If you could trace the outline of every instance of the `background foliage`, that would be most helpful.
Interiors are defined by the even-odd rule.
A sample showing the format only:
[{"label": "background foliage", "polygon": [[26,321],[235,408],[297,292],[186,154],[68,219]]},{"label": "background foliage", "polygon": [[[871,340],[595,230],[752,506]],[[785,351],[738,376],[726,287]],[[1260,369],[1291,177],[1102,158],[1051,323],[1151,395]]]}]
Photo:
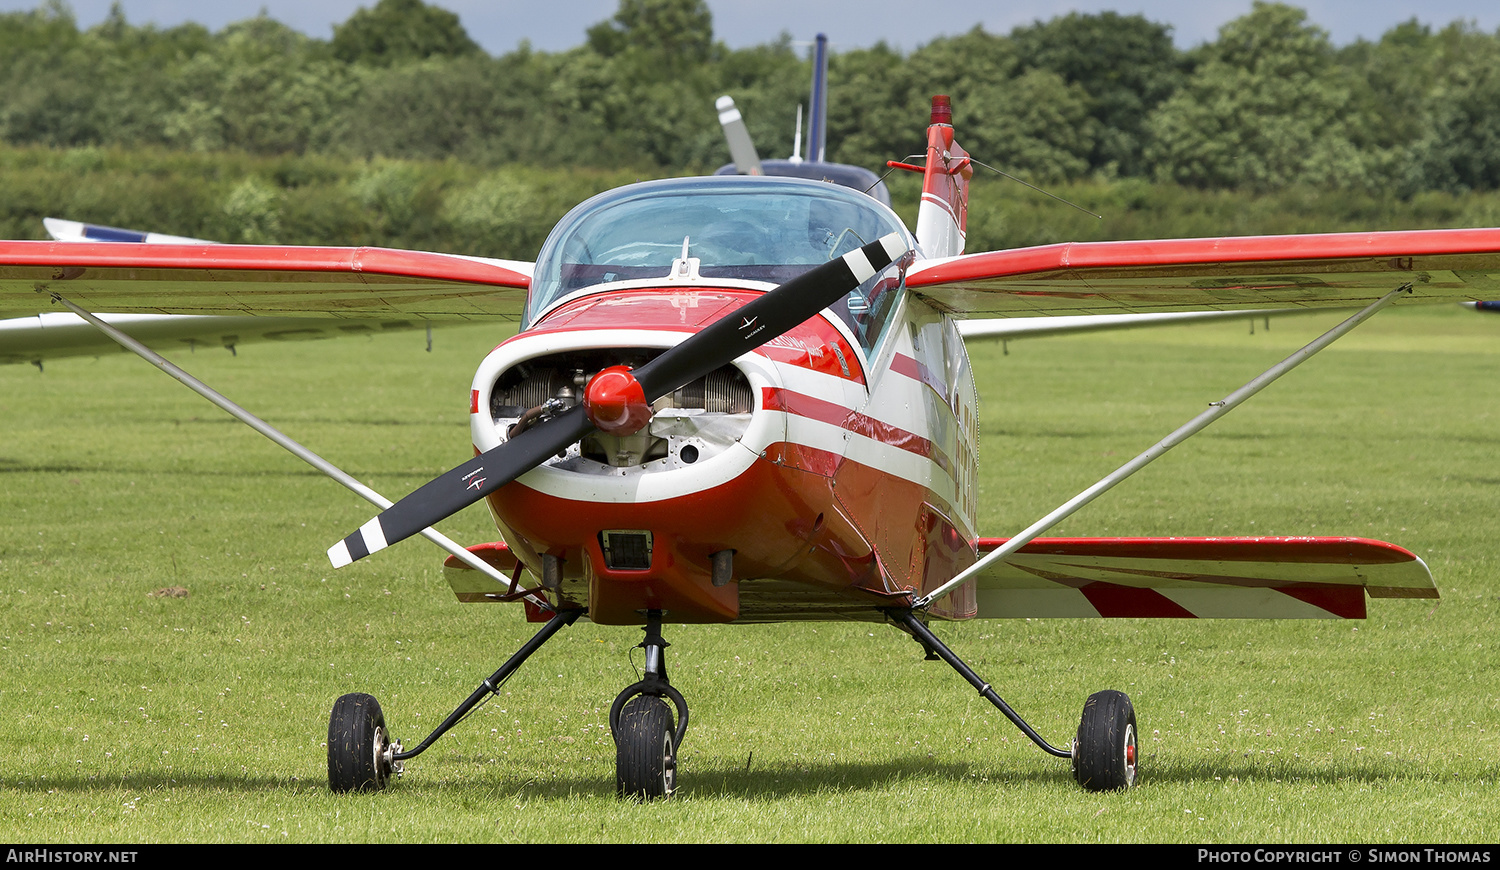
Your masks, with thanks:
[{"label": "background foliage", "polygon": [[[33,11],[0,15],[0,142],[60,147],[111,146],[370,158],[453,159],[486,167],[512,164],[618,166],[665,172],[702,171],[725,161],[712,104],[718,94],[734,93],[761,148],[781,151],[810,77],[810,65],[785,36],[777,43],[732,51],[713,38],[711,14],[703,0],[622,0],[615,16],[590,28],[586,44],[562,53],[520,50],[493,58],[471,40],[454,14],[416,0],[382,0],[337,26],[331,42],[310,38],[262,15],[213,33],[193,24],[170,28],[130,24],[118,8],[99,26],[81,31],[66,4],[52,0]],[[1437,31],[1411,20],[1373,41],[1339,47],[1298,7],[1258,1],[1249,14],[1222,27],[1218,40],[1184,52],[1172,45],[1169,26],[1135,15],[1073,13],[997,35],[979,29],[934,41],[904,56],[883,44],[832,56],[831,159],[876,167],[919,146],[926,103],[932,92],[952,93],[967,147],[1012,172],[1045,181],[1124,177],[1170,180],[1198,188],[1275,190],[1294,185],[1395,192],[1489,190],[1500,181],[1500,41],[1459,21]]]},{"label": "background foliage", "polygon": [[[550,226],[567,208],[593,193],[637,179],[712,170],[728,158],[712,105],[719,94],[733,94],[765,156],[782,154],[811,77],[810,64],[789,40],[732,51],[713,38],[711,15],[702,0],[622,0],[616,15],[589,28],[586,43],[565,53],[519,50],[494,58],[474,44],[451,13],[417,0],[382,0],[336,27],[332,41],[314,40],[262,15],[211,33],[199,26],[132,25],[118,9],[100,26],[81,31],[65,3],[53,0],[33,11],[0,16],[0,237],[37,238],[45,214],[227,241],[392,246],[530,259]],[[1223,27],[1217,40],[1184,53],[1172,44],[1169,26],[1135,15],[1073,13],[999,35],[977,29],[902,53],[882,45],[832,55],[829,158],[877,169],[920,148],[931,93],[952,94],[962,143],[979,159],[1105,215],[1102,221],[982,173],[970,213],[970,250],[1073,240],[1500,224],[1500,38],[1459,22],[1437,31],[1412,20],[1371,41],[1339,47],[1297,7],[1257,2],[1249,14]],[[913,178],[890,179],[899,210],[916,201]]]}]

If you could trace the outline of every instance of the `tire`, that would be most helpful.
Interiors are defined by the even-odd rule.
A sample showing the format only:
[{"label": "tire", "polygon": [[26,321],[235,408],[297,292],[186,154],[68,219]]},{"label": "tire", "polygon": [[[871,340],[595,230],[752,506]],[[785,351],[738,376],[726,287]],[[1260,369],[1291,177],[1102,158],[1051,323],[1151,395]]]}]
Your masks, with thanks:
[{"label": "tire", "polygon": [[1137,726],[1132,704],[1123,692],[1107,690],[1092,694],[1085,703],[1074,746],[1073,759],[1073,774],[1080,786],[1091,791],[1123,790],[1134,786],[1137,776]]},{"label": "tire", "polygon": [[627,702],[619,718],[618,732],[615,736],[617,751],[616,783],[618,796],[625,799],[646,800],[670,797],[675,790],[676,768],[673,718],[667,703],[660,696],[638,695]]},{"label": "tire", "polygon": [[369,792],[382,790],[388,785],[391,770],[385,755],[389,742],[382,711],[377,700],[369,694],[353,693],[341,696],[334,705],[330,718],[328,736],[328,776],[330,789],[337,794],[354,791]]}]

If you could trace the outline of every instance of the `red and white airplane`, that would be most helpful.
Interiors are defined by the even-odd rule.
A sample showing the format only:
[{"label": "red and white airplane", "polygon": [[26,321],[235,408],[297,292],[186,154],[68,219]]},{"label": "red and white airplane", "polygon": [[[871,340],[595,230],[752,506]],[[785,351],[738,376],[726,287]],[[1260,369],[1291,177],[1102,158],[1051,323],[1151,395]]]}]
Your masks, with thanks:
[{"label": "red and white airplane", "polygon": [[[647,182],[605,193],[578,206],[553,231],[534,264],[382,249],[0,242],[0,311],[24,313],[62,304],[385,510],[328,551],[339,567],[420,532],[449,549],[449,581],[462,601],[519,601],[542,629],[414,749],[390,737],[376,699],[357,693],[338,698],[329,722],[329,783],[335,791],[378,789],[496,688],[554,633],[582,618],[604,625],[644,626],[645,678],[620,692],[610,712],[621,795],[651,798],[671,794],[689,709],[667,677],[662,621],[719,623],[830,620],[889,622],[951,665],[1046,751],[1068,760],[1085,789],[1119,789],[1136,781],[1135,713],[1124,693],[1103,691],[1088,698],[1075,739],[1060,749],[1046,742],[929,630],[929,621],[1009,617],[1364,617],[1366,597],[1431,598],[1438,595],[1423,561],[1396,545],[1353,538],[1045,539],[1040,534],[1400,296],[1440,301],[1499,297],[1500,229],[1068,244],[964,255],[970,158],[955,142],[947,98],[935,98],[927,139],[922,200],[915,234],[880,202],[844,187],[801,179],[716,177]],[[1364,309],[1011,539],[980,537],[975,488],[978,394],[964,345],[965,328],[982,335],[991,318],[1362,305]],[[522,329],[482,360],[470,391],[474,458],[392,504],[100,320],[91,312],[515,320]],[[463,549],[428,527],[481,499],[493,514],[501,541]]]}]

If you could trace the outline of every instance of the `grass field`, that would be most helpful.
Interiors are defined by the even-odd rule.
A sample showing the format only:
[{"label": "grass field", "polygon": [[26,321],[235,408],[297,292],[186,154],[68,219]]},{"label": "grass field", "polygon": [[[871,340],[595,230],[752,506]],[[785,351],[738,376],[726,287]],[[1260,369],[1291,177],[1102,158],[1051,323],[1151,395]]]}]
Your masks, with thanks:
[{"label": "grass field", "polygon": [[[491,702],[412,763],[404,779],[383,794],[335,796],[326,791],[324,739],[332,700],[350,690],[377,694],[398,737],[417,741],[533,631],[513,607],[456,604],[440,576],[438,551],[416,540],[334,574],[323,550],[371,516],[367,506],[136,359],[123,356],[0,368],[0,662],[0,820],[16,842],[621,841],[1493,842],[1500,837],[1500,679],[1494,670],[1500,569],[1495,527],[1500,516],[1500,320],[1446,307],[1389,311],[1059,527],[1055,534],[1329,534],[1391,539],[1424,557],[1437,577],[1443,601],[1374,601],[1366,622],[1000,620],[938,626],[939,633],[1053,743],[1066,743],[1089,692],[1116,687],[1132,694],[1142,734],[1142,783],[1127,794],[1087,794],[950,671],[891,628],[834,624],[666,628],[670,673],[694,710],[676,800],[644,806],[615,801],[607,709],[616,691],[636,679],[638,630],[579,624],[561,633]],[[1244,324],[1165,329],[975,348],[982,395],[982,530],[999,536],[1019,530],[1321,331],[1336,318],[1326,314],[1286,319],[1251,335]],[[466,457],[468,380],[482,353],[500,337],[484,327],[442,330],[430,355],[419,333],[177,356],[188,369],[393,498]],[[482,511],[468,510],[443,526],[464,543],[493,538]],[[152,597],[180,585],[189,597]]]}]

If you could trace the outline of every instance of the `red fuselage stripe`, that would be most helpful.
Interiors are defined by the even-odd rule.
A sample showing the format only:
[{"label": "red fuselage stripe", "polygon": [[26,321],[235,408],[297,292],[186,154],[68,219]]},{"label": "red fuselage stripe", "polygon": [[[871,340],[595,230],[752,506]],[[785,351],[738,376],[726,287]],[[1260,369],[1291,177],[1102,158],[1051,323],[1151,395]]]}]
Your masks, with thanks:
[{"label": "red fuselage stripe", "polygon": [[929,368],[919,360],[903,354],[897,353],[892,355],[891,371],[921,382],[934,390],[943,400],[944,404],[948,403],[947,392],[947,385]]},{"label": "red fuselage stripe", "polygon": [[762,406],[767,410],[779,411],[838,426],[851,432],[931,460],[952,477],[953,473],[951,461],[932,441],[919,435],[852,410],[844,406],[782,388],[762,388]]}]

